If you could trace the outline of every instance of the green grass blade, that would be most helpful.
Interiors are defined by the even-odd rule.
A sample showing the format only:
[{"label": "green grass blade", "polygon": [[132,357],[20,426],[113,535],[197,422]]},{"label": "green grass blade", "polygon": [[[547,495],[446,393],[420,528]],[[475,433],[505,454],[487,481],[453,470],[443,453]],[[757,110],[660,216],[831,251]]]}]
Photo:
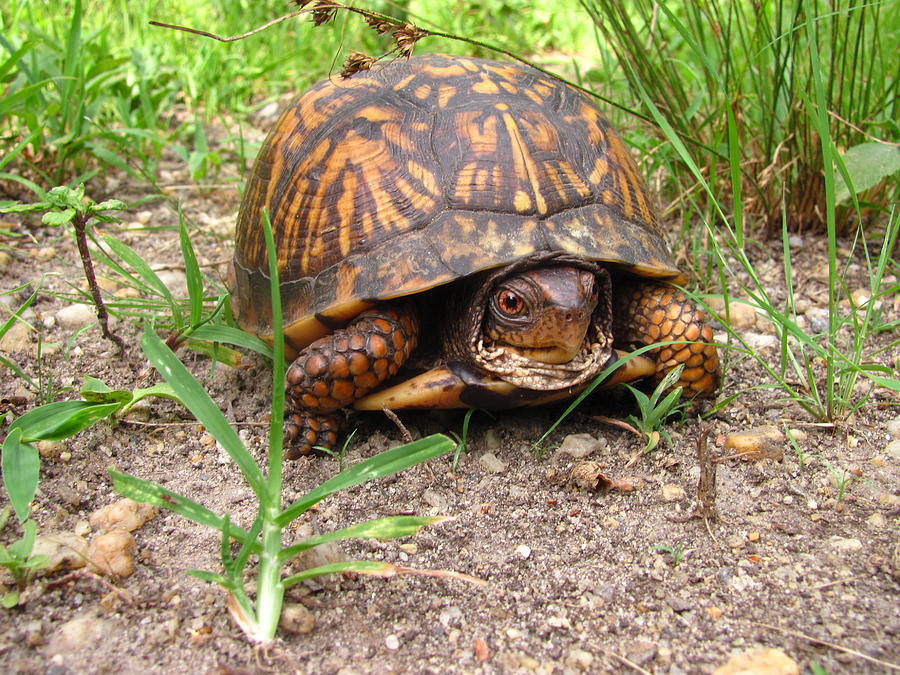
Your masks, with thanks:
[{"label": "green grass blade", "polygon": [[180,330],[184,325],[184,321],[179,304],[166,286],[145,260],[132,249],[111,235],[103,235],[103,241],[112,251],[135,271],[144,282],[148,286],[165,299],[171,310],[176,327]]},{"label": "green grass blade", "polygon": [[[223,531],[226,526],[226,519],[217,515],[202,505],[150,481],[109,469],[109,473],[112,479],[114,489],[121,494],[138,502],[150,504],[166,509],[185,517],[199,524]],[[249,535],[247,531],[229,523],[228,528],[231,535],[234,539],[242,542],[247,540]],[[258,544],[251,544],[257,553],[259,550]]]},{"label": "green grass blade", "polygon": [[194,326],[200,323],[202,319],[204,298],[203,293],[203,279],[193,246],[184,223],[183,217],[179,213],[180,217],[179,231],[180,245],[185,266],[186,282],[190,304],[190,325]]},{"label": "green grass blade", "polygon": [[229,344],[256,352],[268,358],[272,358],[272,348],[262,340],[239,329],[230,326],[212,325],[203,325],[191,332],[191,337],[196,339]]},{"label": "green grass blade", "polygon": [[210,397],[200,384],[173,353],[154,332],[151,326],[146,325],[142,340],[142,348],[150,361],[163,377],[178,393],[185,405],[212,436],[215,437],[238,466],[258,498],[264,499],[266,494],[266,482],[258,466],[241,441],[236,432]]},{"label": "green grass blade", "polygon": [[279,561],[283,564],[300,553],[319,545],[330,542],[353,538],[371,538],[382,539],[397,538],[415,535],[423,527],[446,519],[443,517],[391,516],[361,523],[309,538],[297,544],[282,549],[279,553]]},{"label": "green grass blade", "polygon": [[323,483],[296,501],[279,515],[276,522],[284,527],[316,503],[333,493],[379,477],[388,476],[425,461],[452,451],[456,444],[444,434],[434,434],[376,455],[349,468]]},{"label": "green grass blade", "polygon": [[382,576],[390,576],[396,572],[395,566],[389,563],[380,561],[344,561],[315,567],[290,576],[283,580],[282,584],[285,589],[304,581],[326,575],[347,572],[352,572]]}]

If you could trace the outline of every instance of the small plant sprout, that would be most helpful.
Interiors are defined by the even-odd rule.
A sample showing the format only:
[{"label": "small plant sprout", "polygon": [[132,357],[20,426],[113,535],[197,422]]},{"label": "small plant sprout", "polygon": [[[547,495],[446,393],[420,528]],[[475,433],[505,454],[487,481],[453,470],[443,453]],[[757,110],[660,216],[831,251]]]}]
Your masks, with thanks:
[{"label": "small plant sprout", "polygon": [[649,397],[638,389],[628,384],[623,385],[634,395],[639,411],[639,415],[630,415],[624,420],[639,431],[645,444],[644,452],[651,452],[663,439],[667,444],[671,444],[671,437],[663,427],[668,418],[683,411],[688,402],[681,400],[682,387],[673,387],[680,377],[684,366],[680,365],[667,373],[657,385]]},{"label": "small plant sprout", "polygon": [[43,212],[42,222],[46,225],[63,226],[71,223],[85,275],[95,307],[103,336],[116,344],[122,352],[125,348],[123,340],[110,332],[108,324],[108,313],[100,292],[88,243],[88,227],[95,222],[119,222],[107,214],[108,211],[122,211],[128,209],[124,202],[117,200],[109,200],[99,203],[85,197],[85,189],[82,183],[76,188],[58,186],[40,195],[41,200],[30,204],[5,204],[0,207],[0,213],[27,212]]},{"label": "small plant sprout", "polygon": [[810,461],[818,457],[818,454],[812,453],[806,453],[802,451],[794,436],[793,431],[786,426],[784,427],[785,435],[789,442],[795,453],[799,467],[802,471],[809,465]]},{"label": "small plant sprout", "polygon": [[690,551],[685,550],[682,544],[678,544],[673,546],[656,545],[653,549],[654,552],[666,553],[670,556],[672,565],[677,568]]},{"label": "small plant sprout", "polygon": [[861,472],[844,469],[837,469],[828,462],[824,462],[831,476],[831,481],[837,492],[836,499],[838,504],[842,505],[846,497],[847,491],[849,487],[853,482],[861,480]]}]

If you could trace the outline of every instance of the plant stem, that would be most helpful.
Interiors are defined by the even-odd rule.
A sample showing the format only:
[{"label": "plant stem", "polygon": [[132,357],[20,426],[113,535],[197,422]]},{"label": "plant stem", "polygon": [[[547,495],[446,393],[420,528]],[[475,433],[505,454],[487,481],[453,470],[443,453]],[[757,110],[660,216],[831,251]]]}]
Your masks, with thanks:
[{"label": "plant stem", "polygon": [[250,637],[261,643],[267,643],[274,639],[280,618],[284,592],[284,587],[281,581],[281,567],[278,555],[282,546],[282,530],[276,521],[279,513],[278,502],[264,506],[262,540],[263,550],[260,555],[257,588],[256,616],[257,620],[256,635]]},{"label": "plant stem", "polygon": [[87,244],[86,227],[88,216],[81,213],[75,213],[73,220],[76,242],[80,255],[85,275],[94,303],[103,336],[116,344],[121,354],[125,353],[125,343],[121,337],[111,332],[108,326],[108,314],[98,286],[91,256]]}]

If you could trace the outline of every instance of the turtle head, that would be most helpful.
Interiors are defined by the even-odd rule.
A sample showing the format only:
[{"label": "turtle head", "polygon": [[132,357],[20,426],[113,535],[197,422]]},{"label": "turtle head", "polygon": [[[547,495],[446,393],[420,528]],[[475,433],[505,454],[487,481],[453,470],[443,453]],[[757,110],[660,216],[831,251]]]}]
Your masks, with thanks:
[{"label": "turtle head", "polygon": [[535,361],[547,364],[563,364],[572,361],[581,350],[591,324],[598,300],[598,285],[594,274],[588,270],[567,266],[550,266],[529,269],[505,279],[495,287],[485,309],[483,328],[486,343]]},{"label": "turtle head", "polygon": [[450,345],[449,359],[467,362],[486,374],[522,388],[543,391],[562,390],[588,382],[599,373],[613,355],[611,282],[609,272],[597,264],[559,251],[538,253],[474,279],[471,294],[462,294],[467,305],[457,313],[467,319],[454,324],[451,316],[446,325],[464,329],[459,333],[445,332],[445,348]]}]

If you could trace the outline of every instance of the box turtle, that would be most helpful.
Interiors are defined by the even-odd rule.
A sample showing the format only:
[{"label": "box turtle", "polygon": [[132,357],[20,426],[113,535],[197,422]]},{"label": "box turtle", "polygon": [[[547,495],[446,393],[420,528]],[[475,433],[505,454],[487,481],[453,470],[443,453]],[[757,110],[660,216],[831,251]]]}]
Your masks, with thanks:
[{"label": "box turtle", "polygon": [[[363,410],[471,407],[494,409],[537,404],[570,397],[584,389],[607,364],[641,345],[673,342],[633,359],[615,373],[611,382],[661,376],[683,363],[680,384],[689,396],[713,394],[719,383],[719,357],[703,313],[676,286],[687,278],[674,266],[645,188],[626,146],[584,94],[527,66],[479,59],[432,55],[399,60],[350,77],[323,81],[308,90],[283,112],[259,153],[240,208],[229,283],[235,319],[243,329],[270,341],[274,330],[283,330],[289,357],[286,435],[291,456],[335,445],[345,406]],[[278,254],[284,326],[273,326],[262,220],[268,211]]]}]

